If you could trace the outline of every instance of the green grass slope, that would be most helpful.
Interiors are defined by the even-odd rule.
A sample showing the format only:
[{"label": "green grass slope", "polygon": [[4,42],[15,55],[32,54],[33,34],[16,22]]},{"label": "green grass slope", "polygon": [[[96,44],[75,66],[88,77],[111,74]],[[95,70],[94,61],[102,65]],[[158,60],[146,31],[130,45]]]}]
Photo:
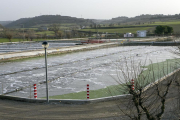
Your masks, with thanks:
[{"label": "green grass slope", "polygon": [[[147,69],[143,71],[141,75],[138,76],[138,78],[135,78],[136,84],[137,82],[139,86],[140,85],[144,87],[149,84],[156,81],[157,80],[168,74],[172,72],[176,69],[180,67],[180,59],[169,59],[163,62],[155,63],[154,63],[147,66],[142,66],[143,68],[147,68]],[[91,90],[91,86],[90,89],[90,93],[89,91],[90,97],[90,99],[92,99],[104,97],[108,97],[117,95],[121,95],[126,94],[128,93],[128,89],[126,86],[127,84],[131,84],[129,83],[126,84],[116,85],[106,87],[106,88],[95,90]],[[50,99],[86,99],[86,96],[87,92],[85,91],[81,91],[83,92],[71,93],[62,95],[50,96]]]}]

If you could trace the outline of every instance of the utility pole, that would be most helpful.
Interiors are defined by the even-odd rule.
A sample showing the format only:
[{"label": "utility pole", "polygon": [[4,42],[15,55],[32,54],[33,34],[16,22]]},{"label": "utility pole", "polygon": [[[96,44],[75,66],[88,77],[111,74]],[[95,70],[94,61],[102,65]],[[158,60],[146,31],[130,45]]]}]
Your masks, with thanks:
[{"label": "utility pole", "polygon": [[23,42],[25,38],[24,31],[24,24],[22,24],[23,26]]}]

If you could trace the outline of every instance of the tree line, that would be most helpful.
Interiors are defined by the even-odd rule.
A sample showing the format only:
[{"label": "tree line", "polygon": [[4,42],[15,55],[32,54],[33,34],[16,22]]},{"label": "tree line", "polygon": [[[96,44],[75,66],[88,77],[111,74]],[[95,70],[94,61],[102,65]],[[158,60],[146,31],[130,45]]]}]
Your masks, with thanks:
[{"label": "tree line", "polygon": [[164,34],[166,35],[174,33],[173,32],[173,28],[169,26],[164,26],[161,25],[157,26],[155,30],[155,34],[161,35]]},{"label": "tree line", "polygon": [[49,26],[49,31],[53,31],[54,33],[54,35],[49,35],[45,32],[47,31],[40,30],[42,31],[42,34],[38,34],[36,30],[30,29],[25,29],[27,30],[21,29],[15,29],[3,28],[3,31],[0,32],[0,37],[3,38],[7,38],[11,43],[12,38],[17,38],[28,41],[33,41],[35,39],[58,39],[69,38],[67,39],[72,38],[81,38],[90,36],[93,34],[91,34],[80,32],[75,28],[69,29],[60,29],[60,24],[53,24]]}]

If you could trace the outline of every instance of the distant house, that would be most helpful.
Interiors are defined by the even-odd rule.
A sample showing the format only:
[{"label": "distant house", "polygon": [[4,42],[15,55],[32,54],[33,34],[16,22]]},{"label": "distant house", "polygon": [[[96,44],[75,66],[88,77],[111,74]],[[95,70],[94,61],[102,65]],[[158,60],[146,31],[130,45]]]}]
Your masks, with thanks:
[{"label": "distant house", "polygon": [[82,29],[86,28],[86,26],[82,26]]},{"label": "distant house", "polygon": [[146,37],[146,35],[147,31],[145,30],[141,30],[143,31],[137,31],[137,37]]},{"label": "distant house", "polygon": [[3,28],[0,28],[0,31],[3,31]]},{"label": "distant house", "polygon": [[124,37],[134,37],[134,34],[130,33],[126,33],[125,32]]},{"label": "distant house", "polygon": [[40,27],[39,30],[43,30],[48,31],[48,27]]}]

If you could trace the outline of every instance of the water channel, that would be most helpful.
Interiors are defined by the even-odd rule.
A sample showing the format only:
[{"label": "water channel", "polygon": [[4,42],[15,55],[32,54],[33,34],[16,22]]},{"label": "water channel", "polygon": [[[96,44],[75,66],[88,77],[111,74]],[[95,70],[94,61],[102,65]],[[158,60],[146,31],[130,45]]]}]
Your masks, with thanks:
[{"label": "water channel", "polygon": [[[0,44],[0,53],[15,52],[24,51],[33,50],[42,49],[42,42],[34,42],[30,43],[17,43],[13,44],[15,43],[10,43]],[[74,41],[67,43],[69,42],[54,42],[48,41],[49,43],[49,48],[56,48],[69,46],[73,46],[77,44],[78,43],[72,42]]]},{"label": "water channel", "polygon": [[[151,60],[154,63],[164,61],[167,59],[172,59],[179,56],[172,53],[176,48],[174,47],[166,47],[160,46],[162,47],[152,46],[119,46],[121,47],[106,48],[80,52],[71,53],[52,56],[48,56],[48,80],[50,80],[49,85],[49,95],[51,96],[77,92],[86,90],[86,84],[90,84],[90,89],[94,90],[107,87],[107,86],[119,84],[112,78],[112,76],[116,78],[118,70],[117,71],[117,66],[121,66],[126,63],[129,65],[133,61],[136,67],[140,61],[145,63],[145,65],[151,64]],[[19,88],[35,84],[38,84],[37,88],[38,92],[38,97],[46,97],[45,83],[42,82],[45,81],[45,72],[44,57],[37,57],[39,58],[34,58],[17,61],[11,62],[0,63],[0,88],[3,88],[3,93],[9,92]],[[9,95],[25,97],[30,97],[30,89],[33,96],[33,87],[27,87],[20,91],[7,94]],[[0,93],[2,93],[2,89],[0,89]]]}]

